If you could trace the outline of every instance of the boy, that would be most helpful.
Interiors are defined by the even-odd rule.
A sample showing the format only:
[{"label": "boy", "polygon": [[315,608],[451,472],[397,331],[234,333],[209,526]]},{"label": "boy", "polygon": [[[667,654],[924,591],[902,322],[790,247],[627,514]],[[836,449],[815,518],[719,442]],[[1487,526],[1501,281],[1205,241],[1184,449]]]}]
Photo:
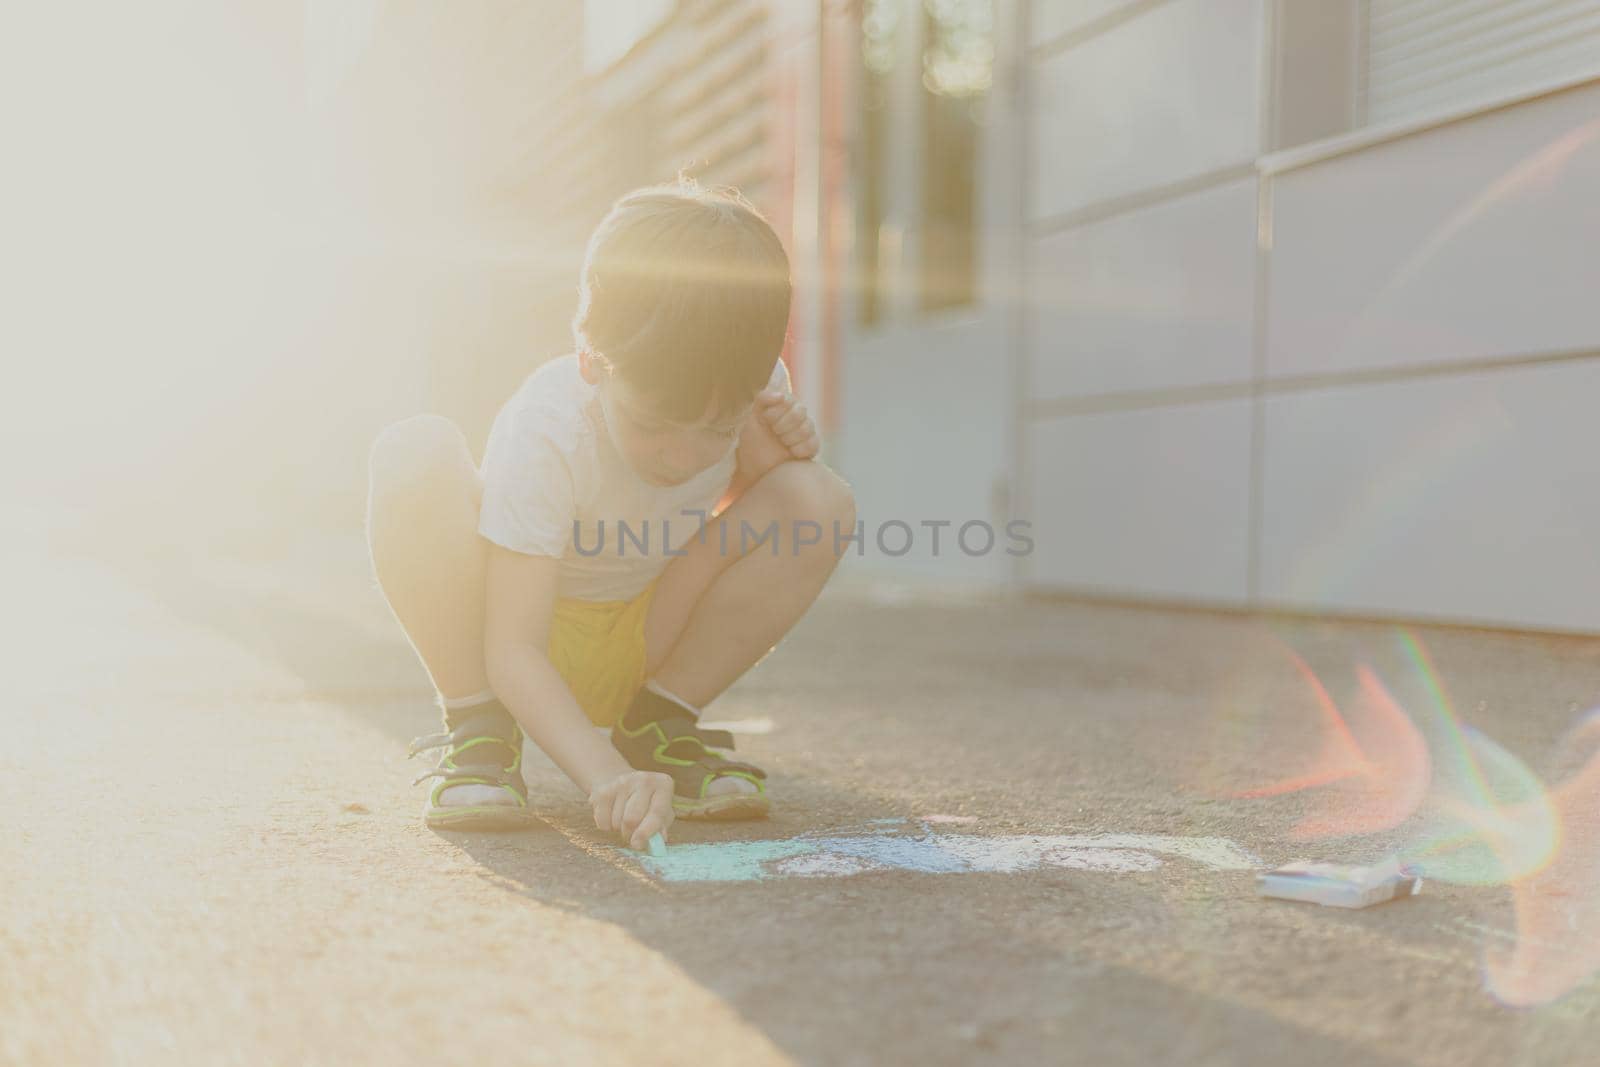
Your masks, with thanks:
[{"label": "boy", "polygon": [[751,818],[768,812],[764,771],[728,757],[731,737],[696,725],[700,711],[771,649],[817,598],[857,526],[850,486],[817,461],[817,429],[790,394],[781,352],[792,293],[787,255],[772,228],[741,195],[681,181],[631,192],[616,202],[588,243],[573,328],[577,351],[538,367],[502,409],[491,431],[480,476],[458,428],[439,416],[417,416],[387,428],[373,446],[367,535],[378,584],[438,690],[448,732],[413,743],[413,751],[443,748],[424,812],[429,827],[459,829],[515,828],[531,823],[520,760],[524,732],[588,795],[597,827],[640,849],[676,817]]}]

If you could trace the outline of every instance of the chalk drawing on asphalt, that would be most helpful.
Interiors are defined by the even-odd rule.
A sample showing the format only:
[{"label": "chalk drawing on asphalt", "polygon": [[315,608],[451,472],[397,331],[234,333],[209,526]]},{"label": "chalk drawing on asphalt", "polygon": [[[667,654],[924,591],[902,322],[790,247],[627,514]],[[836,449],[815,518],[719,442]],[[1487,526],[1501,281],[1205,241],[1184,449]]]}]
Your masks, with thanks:
[{"label": "chalk drawing on asphalt", "polygon": [[1055,868],[1111,873],[1147,872],[1160,868],[1168,856],[1223,871],[1256,869],[1262,862],[1225,838],[1137,834],[1024,835],[987,835],[936,831],[932,818],[902,833],[888,830],[889,823],[907,825],[907,820],[873,820],[866,832],[798,836],[788,839],[672,844],[663,856],[627,853],[649,874],[665,882],[739,882],[801,877],[814,878],[841,877],[883,871],[906,871],[926,874],[1011,873]]}]

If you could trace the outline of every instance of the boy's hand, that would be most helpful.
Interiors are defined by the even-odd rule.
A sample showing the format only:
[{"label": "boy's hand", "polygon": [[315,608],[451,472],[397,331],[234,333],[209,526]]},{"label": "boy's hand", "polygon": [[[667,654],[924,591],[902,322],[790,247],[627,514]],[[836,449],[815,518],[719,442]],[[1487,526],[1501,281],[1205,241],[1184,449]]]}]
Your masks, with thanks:
[{"label": "boy's hand", "polygon": [[783,393],[770,388],[756,395],[756,410],[794,459],[813,459],[820,451],[820,441],[815,423],[808,415],[804,406],[798,403],[793,395]]},{"label": "boy's hand", "polygon": [[597,828],[603,832],[619,832],[632,849],[643,850],[654,833],[665,833],[675,817],[672,804],[674,784],[670,776],[658,772],[630,771],[595,789],[589,797]]}]

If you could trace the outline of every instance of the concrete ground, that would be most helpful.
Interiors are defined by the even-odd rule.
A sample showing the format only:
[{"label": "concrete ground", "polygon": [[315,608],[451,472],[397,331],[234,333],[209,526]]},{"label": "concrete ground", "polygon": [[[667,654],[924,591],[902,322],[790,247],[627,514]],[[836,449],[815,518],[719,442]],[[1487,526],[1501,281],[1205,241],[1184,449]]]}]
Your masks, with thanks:
[{"label": "concrete ground", "polygon": [[[191,546],[103,557],[104,538],[13,544],[7,554],[9,683],[0,756],[0,1064],[947,1063],[1002,1061],[1104,1064],[1579,1064],[1600,1058],[1600,987],[1592,980],[1542,1007],[1509,1009],[1485,990],[1484,955],[1528,935],[1578,948],[1585,930],[1519,931],[1506,888],[1427,882],[1420,897],[1359,912],[1257,899],[1251,872],[1134,850],[1136,861],[940,873],[874,865],[854,875],[668,882],[593,833],[581,796],[547,764],[529,773],[546,828],[514,836],[428,832],[404,743],[436,725],[424,677],[371,584],[354,543],[287,545],[285,560],[230,560]],[[1226,839],[1267,865],[1304,856],[1374,859],[1406,832],[1296,842],[1295,826],[1341,802],[1325,788],[1239,799],[1307,766],[1318,714],[1285,649],[1297,649],[1337,696],[1356,661],[1372,661],[1409,712],[1424,687],[1382,626],[1268,622],[1238,616],[1117,606],[904,596],[856,580],[846,564],[836,589],[713,709],[716,719],[770,720],[771,731],[741,736],[738,752],[769,769],[777,813],[764,824],[674,826],[673,845],[829,835],[1156,835]],[[1546,776],[1557,737],[1600,696],[1600,641],[1426,629],[1418,632],[1463,716]]]}]

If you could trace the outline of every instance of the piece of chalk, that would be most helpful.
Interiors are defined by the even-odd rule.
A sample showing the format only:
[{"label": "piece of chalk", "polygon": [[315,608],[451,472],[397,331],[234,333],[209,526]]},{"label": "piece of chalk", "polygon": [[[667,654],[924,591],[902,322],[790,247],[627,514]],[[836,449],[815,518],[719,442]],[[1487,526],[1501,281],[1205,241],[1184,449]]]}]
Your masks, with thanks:
[{"label": "piece of chalk", "polygon": [[663,836],[658,832],[650,837],[648,844],[648,852],[653,857],[664,857],[667,851],[667,847]]},{"label": "piece of chalk", "polygon": [[1258,895],[1345,908],[1360,908],[1419,894],[1422,878],[1401,866],[1398,860],[1392,858],[1384,863],[1369,867],[1299,862],[1257,875]]}]

